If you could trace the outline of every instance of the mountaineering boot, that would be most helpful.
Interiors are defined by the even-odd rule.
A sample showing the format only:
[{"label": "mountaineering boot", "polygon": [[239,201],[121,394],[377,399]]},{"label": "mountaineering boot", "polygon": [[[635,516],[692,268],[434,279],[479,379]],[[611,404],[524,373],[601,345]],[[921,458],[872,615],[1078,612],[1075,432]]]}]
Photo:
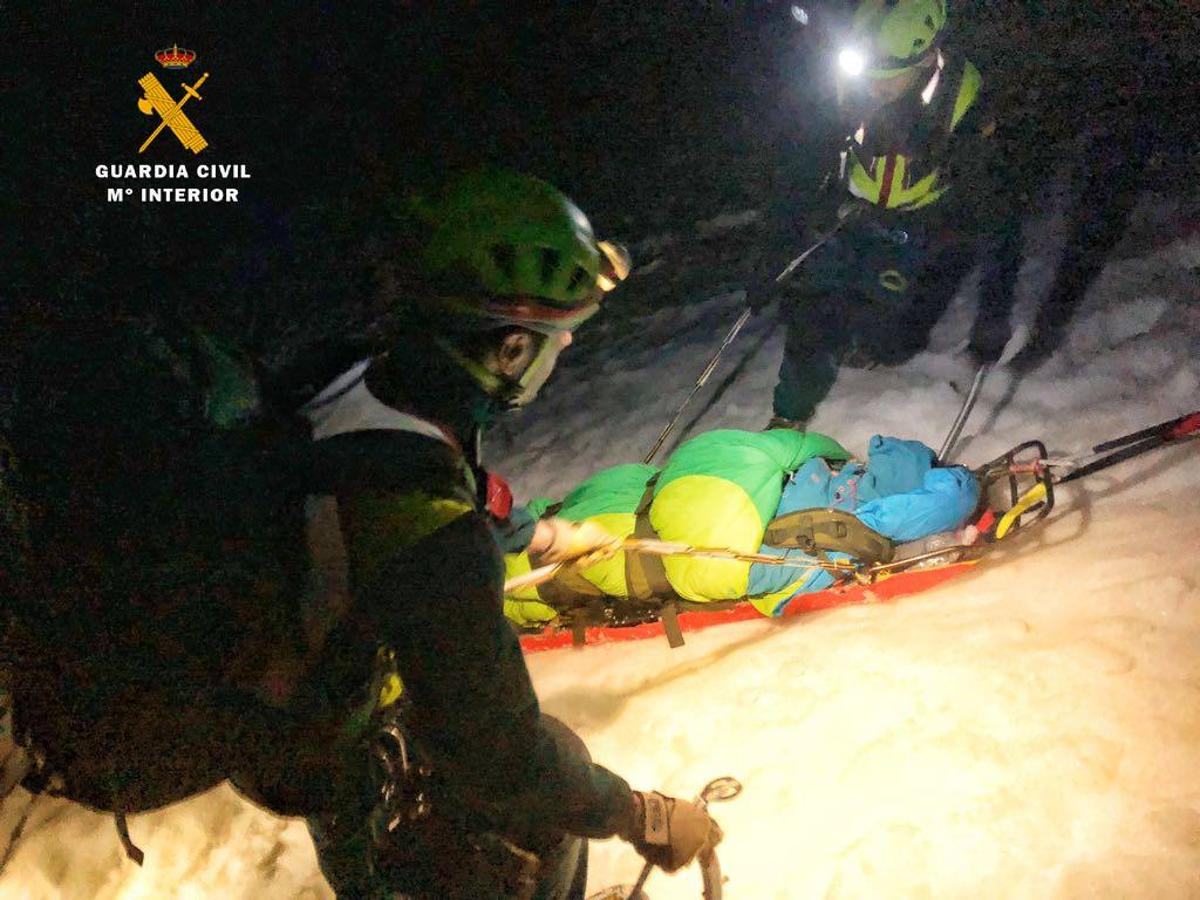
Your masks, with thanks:
[{"label": "mountaineering boot", "polygon": [[807,420],[802,420],[790,419],[777,415],[773,415],[763,430],[767,431],[775,429],[789,429],[804,433],[807,429]]}]

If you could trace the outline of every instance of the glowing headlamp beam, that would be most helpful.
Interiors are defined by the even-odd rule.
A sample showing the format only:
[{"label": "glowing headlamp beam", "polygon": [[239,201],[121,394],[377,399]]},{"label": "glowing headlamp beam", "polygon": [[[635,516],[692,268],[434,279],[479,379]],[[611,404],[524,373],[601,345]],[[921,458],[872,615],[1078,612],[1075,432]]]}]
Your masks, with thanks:
[{"label": "glowing headlamp beam", "polygon": [[866,68],[866,58],[861,52],[853,48],[847,47],[840,51],[837,58],[838,67],[843,73],[851,77],[857,77],[863,74]]}]

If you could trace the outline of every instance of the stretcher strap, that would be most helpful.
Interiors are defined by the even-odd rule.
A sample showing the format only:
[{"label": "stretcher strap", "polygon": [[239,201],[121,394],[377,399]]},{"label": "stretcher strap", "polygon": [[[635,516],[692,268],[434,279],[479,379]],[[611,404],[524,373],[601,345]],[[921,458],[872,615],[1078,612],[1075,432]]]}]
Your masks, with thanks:
[{"label": "stretcher strap", "polygon": [[[658,600],[666,603],[680,599],[667,577],[663,557],[647,554],[625,553],[627,595],[632,599],[642,601]],[[635,514],[635,527],[633,535],[636,538],[660,540],[650,521],[650,509],[658,476],[654,475],[648,484]]]}]

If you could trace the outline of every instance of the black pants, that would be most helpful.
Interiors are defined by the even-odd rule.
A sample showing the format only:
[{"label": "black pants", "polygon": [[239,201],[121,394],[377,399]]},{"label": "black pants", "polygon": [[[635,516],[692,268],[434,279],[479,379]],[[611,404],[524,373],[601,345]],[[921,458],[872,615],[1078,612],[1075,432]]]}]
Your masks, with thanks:
[{"label": "black pants", "polygon": [[976,244],[924,232],[917,227],[885,227],[865,220],[844,231],[805,262],[806,269],[793,288],[781,297],[787,324],[785,347],[774,395],[774,414],[791,420],[807,421],[832,387],[842,360],[851,349],[875,363],[895,365],[910,359],[925,347],[930,331],[950,303],[961,280],[976,263]]},{"label": "black pants", "polygon": [[1144,163],[1160,141],[1160,126],[1149,113],[1122,119],[1089,134],[1079,155],[1085,162],[1076,178],[1078,195],[1069,214],[1069,228],[1066,246],[1052,285],[1039,310],[1030,341],[1019,357],[1019,365],[1029,366],[1044,359],[1060,346],[1069,324],[1088,289],[1100,273],[1113,249],[1124,234],[1144,180]]},{"label": "black pants", "polygon": [[[1040,307],[1029,342],[1014,362],[1016,369],[1028,369],[1047,357],[1059,347],[1073,316],[1128,226],[1130,216],[1141,191],[1162,175],[1152,176],[1147,163],[1159,152],[1168,190],[1188,181],[1195,167],[1189,163],[1197,121],[1190,91],[1195,79],[1161,55],[1147,52],[1138,59],[1135,81],[1118,90],[1097,90],[1097,97],[1084,98],[1083,120],[1091,125],[1081,139],[1066,147],[1048,143],[1038,162],[1045,166],[1056,165],[1056,157],[1073,159],[1073,199],[1067,211],[1067,240],[1055,277]],[[994,318],[1007,316],[1007,298],[994,298],[1000,303],[991,310],[984,296],[980,314]]]},{"label": "black pants", "polygon": [[[489,829],[499,818],[504,824],[496,831],[473,829],[469,817],[434,800],[430,816],[411,823],[402,822],[380,839],[381,830],[377,812],[378,786],[364,778],[364,789],[333,815],[310,818],[308,822],[324,876],[339,898],[391,898],[395,893],[418,900],[472,900],[485,897],[506,900],[520,896],[515,877],[525,859],[506,845],[510,844],[537,857],[531,900],[583,900],[587,877],[587,839],[546,828],[517,809],[489,810]],[[563,723],[551,717],[544,717],[554,738],[571,752],[590,759],[584,742]]]}]

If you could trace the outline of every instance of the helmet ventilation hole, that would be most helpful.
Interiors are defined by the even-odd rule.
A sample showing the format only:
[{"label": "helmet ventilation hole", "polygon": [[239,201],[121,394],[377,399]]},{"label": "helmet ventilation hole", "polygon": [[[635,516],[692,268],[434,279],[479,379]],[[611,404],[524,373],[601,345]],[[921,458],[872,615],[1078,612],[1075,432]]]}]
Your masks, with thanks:
[{"label": "helmet ventilation hole", "polygon": [[541,280],[543,284],[549,284],[552,280],[561,262],[561,253],[556,249],[547,247],[541,249]]},{"label": "helmet ventilation hole", "polygon": [[514,247],[509,244],[495,244],[490,247],[490,254],[494,263],[499,271],[508,279],[513,280],[516,276],[516,255]]},{"label": "helmet ventilation hole", "polygon": [[580,286],[587,275],[587,271],[582,266],[576,266],[573,272],[567,287],[569,291],[574,291]]}]

